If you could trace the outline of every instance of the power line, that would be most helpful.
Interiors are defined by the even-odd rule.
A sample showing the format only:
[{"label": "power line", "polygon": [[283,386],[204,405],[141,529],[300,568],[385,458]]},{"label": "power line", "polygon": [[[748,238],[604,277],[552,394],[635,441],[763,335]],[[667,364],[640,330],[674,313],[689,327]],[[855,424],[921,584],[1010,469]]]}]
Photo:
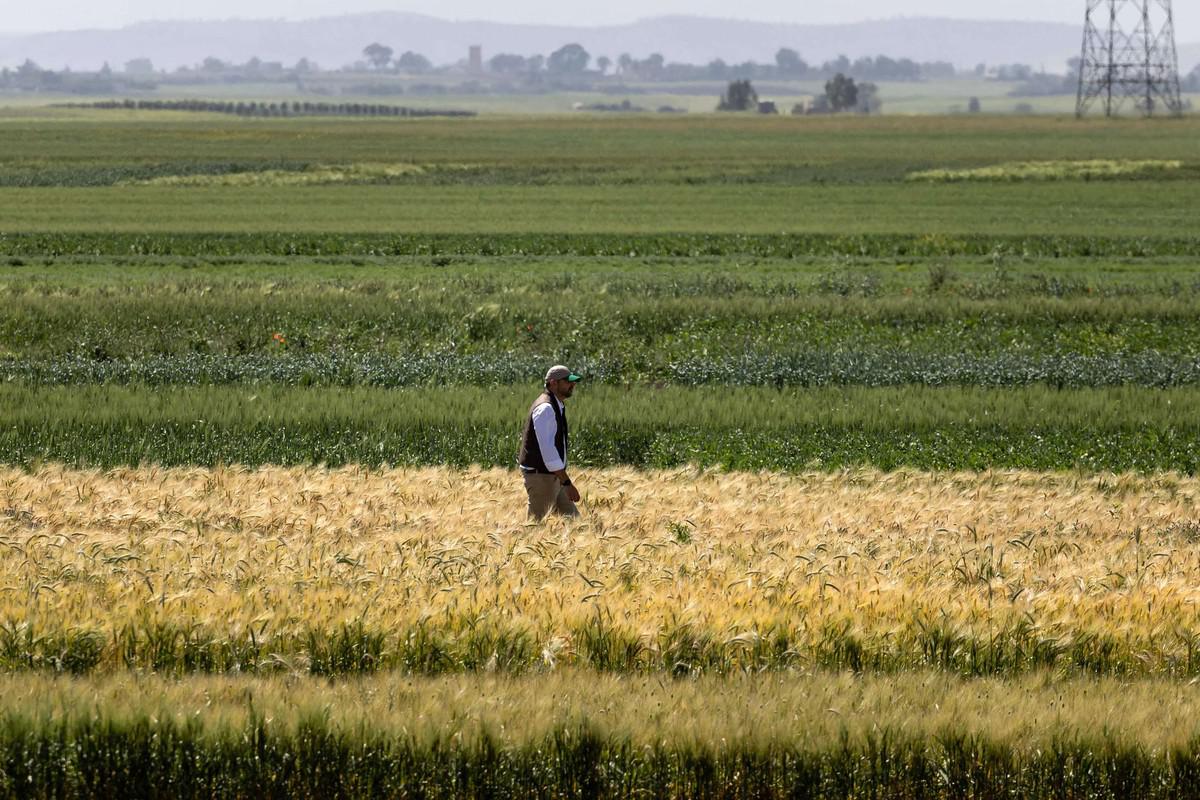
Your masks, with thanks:
[{"label": "power line", "polygon": [[1077,117],[1083,117],[1098,100],[1107,116],[1118,115],[1128,100],[1136,111],[1146,116],[1160,114],[1181,115],[1183,108],[1181,99],[1171,0],[1087,0],[1076,110]]}]

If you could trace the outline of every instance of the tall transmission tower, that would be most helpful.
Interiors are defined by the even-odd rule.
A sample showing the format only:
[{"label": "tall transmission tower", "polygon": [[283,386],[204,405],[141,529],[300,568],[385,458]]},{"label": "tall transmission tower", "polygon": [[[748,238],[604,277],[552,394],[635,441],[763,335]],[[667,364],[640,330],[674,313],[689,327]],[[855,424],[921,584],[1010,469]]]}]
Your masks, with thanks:
[{"label": "tall transmission tower", "polygon": [[1179,116],[1183,109],[1181,99],[1171,0],[1087,0],[1076,110],[1077,117],[1083,117],[1098,99],[1102,104],[1107,117],[1119,114],[1126,100],[1130,100],[1137,111],[1147,116],[1164,113]]}]

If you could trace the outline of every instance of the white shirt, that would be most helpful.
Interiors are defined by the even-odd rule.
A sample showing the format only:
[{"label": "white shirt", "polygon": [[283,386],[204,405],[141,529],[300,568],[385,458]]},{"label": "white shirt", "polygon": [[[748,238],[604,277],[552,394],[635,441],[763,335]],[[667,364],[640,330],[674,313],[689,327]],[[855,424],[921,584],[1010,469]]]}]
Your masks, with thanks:
[{"label": "white shirt", "polygon": [[542,458],[547,470],[551,472],[557,472],[566,468],[565,458],[560,458],[555,447],[555,438],[557,431],[557,422],[551,402],[559,407],[565,422],[565,406],[551,394],[551,401],[536,406],[532,413],[532,421],[537,441]]}]

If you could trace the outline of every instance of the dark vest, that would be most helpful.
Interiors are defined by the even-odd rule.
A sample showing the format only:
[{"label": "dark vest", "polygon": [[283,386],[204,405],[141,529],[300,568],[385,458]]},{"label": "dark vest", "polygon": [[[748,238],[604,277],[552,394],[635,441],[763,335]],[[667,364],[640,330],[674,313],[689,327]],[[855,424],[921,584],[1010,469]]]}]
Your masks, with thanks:
[{"label": "dark vest", "polygon": [[558,401],[547,392],[543,392],[535,401],[531,407],[525,423],[518,454],[518,464],[527,471],[543,474],[550,474],[541,453],[533,423],[533,412],[541,403],[549,402],[555,416],[556,426],[554,445],[559,456],[565,464],[568,441],[568,428],[566,420]]}]

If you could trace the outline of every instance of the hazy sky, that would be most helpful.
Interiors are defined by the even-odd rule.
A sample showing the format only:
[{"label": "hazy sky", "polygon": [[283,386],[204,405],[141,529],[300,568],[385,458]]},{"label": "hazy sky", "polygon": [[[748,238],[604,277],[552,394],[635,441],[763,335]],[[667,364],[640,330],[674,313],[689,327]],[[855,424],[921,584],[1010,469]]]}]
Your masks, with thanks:
[{"label": "hazy sky", "polygon": [[[578,3],[549,0],[423,0],[202,0],[38,0],[34,2],[6,1],[6,10],[0,16],[0,33],[119,27],[150,19],[304,18],[374,10],[408,11],[449,19],[484,19],[503,22],[597,25],[629,22],[641,18],[673,13],[799,23],[847,22],[901,16],[937,16],[978,19],[1022,19],[1082,23],[1085,0],[1006,0],[994,3],[956,0],[907,0],[899,5],[891,0],[842,0],[834,3],[788,0],[636,0]],[[1200,9],[1190,14],[1192,4],[1175,3],[1179,39],[1200,39]]]}]

